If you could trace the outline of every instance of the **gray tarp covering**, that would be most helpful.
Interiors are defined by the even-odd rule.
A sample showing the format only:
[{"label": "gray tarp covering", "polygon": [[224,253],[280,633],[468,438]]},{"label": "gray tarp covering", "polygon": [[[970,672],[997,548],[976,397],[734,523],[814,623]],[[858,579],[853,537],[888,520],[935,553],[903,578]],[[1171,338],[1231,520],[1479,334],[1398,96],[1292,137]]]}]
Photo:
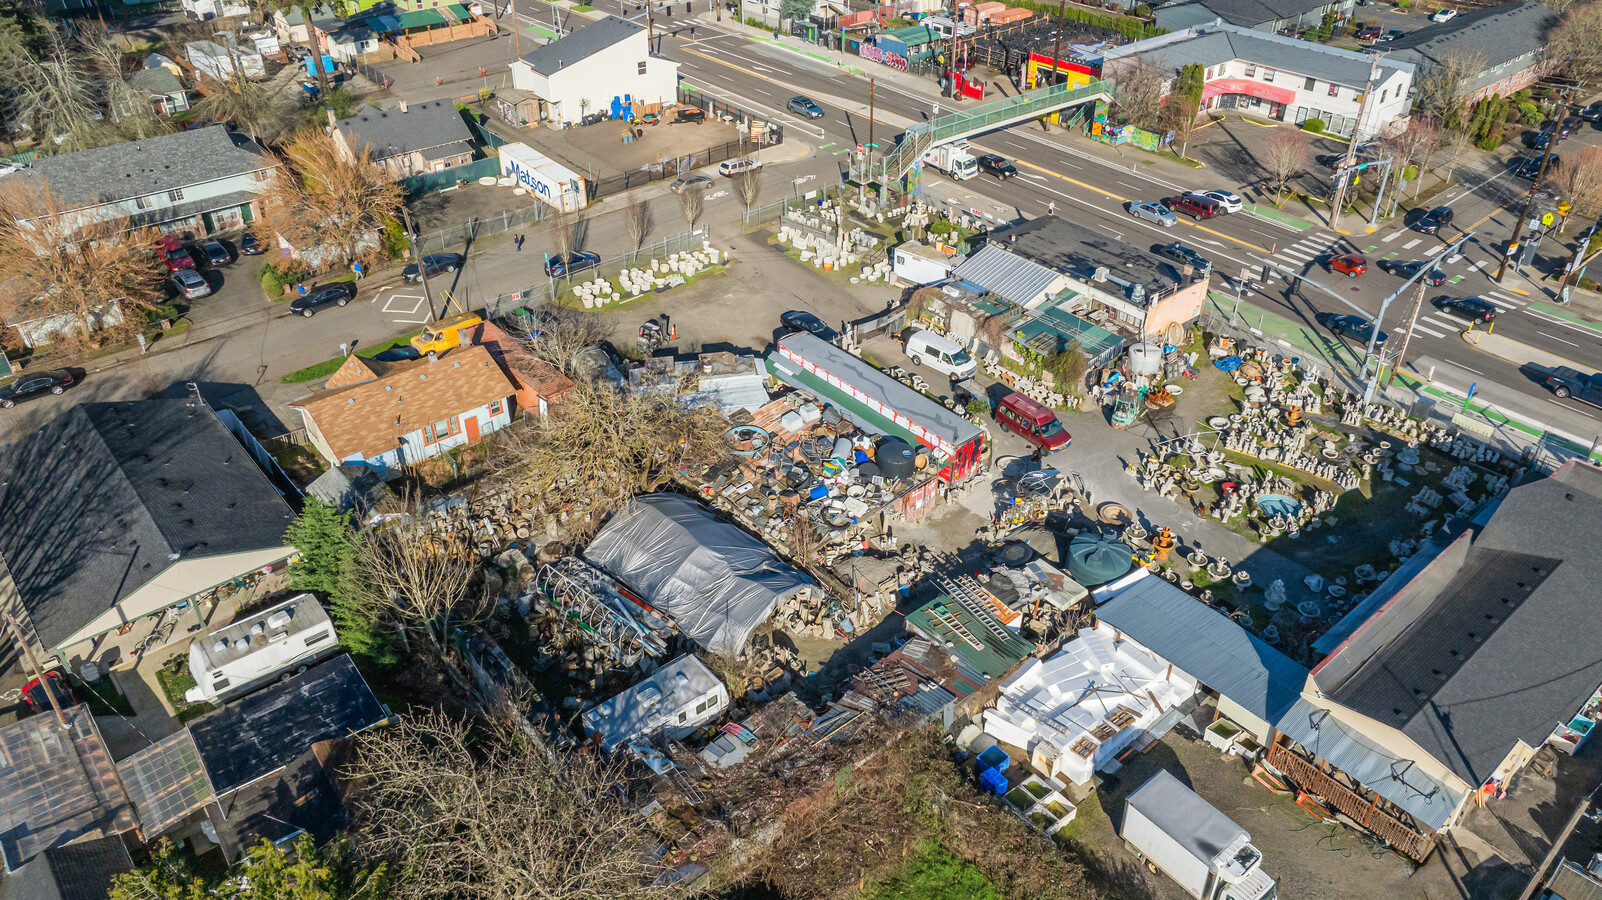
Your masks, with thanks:
[{"label": "gray tarp covering", "polygon": [[777,557],[770,548],[732,524],[717,520],[709,509],[683,495],[663,493],[640,496],[613,516],[587,548],[585,557],[640,593],[646,601],[676,619],[679,629],[702,647],[716,653],[740,653],[753,630],[766,620],[779,602],[810,583],[806,576]]}]

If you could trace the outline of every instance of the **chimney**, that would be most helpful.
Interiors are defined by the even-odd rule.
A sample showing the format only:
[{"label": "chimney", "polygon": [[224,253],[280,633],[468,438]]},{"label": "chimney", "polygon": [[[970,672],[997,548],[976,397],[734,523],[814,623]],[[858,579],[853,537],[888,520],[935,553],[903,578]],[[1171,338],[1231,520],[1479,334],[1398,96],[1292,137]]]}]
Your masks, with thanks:
[{"label": "chimney", "polygon": [[406,100],[402,99],[399,102],[399,108],[400,112],[404,114],[408,112],[408,105]]}]

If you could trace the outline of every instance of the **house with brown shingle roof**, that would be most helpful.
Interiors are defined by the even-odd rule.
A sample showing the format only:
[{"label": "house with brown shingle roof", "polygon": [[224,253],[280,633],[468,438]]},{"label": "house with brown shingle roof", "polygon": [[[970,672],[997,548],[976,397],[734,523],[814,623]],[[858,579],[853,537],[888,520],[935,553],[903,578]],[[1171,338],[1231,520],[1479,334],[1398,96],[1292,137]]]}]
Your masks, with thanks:
[{"label": "house with brown shingle roof", "polygon": [[439,357],[389,363],[352,355],[328,380],[325,389],[290,407],[301,413],[312,442],[331,465],[354,464],[389,472],[460,445],[476,443],[484,435],[511,424],[514,385],[484,346],[461,346]]}]

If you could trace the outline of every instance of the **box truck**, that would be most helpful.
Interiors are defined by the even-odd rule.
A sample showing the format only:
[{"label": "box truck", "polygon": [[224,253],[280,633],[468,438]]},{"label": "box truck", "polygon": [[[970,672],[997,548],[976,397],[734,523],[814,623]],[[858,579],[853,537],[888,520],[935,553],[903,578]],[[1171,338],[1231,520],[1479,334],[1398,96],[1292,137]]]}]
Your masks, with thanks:
[{"label": "box truck", "polygon": [[924,161],[954,180],[960,181],[975,177],[978,173],[977,159],[971,154],[969,146],[964,140],[934,147],[925,154]]},{"label": "box truck", "polygon": [[1277,895],[1275,882],[1260,869],[1261,853],[1251,844],[1249,833],[1166,771],[1160,771],[1127,798],[1121,835],[1127,845],[1145,864],[1179,883],[1193,897],[1203,900],[1273,900]]}]

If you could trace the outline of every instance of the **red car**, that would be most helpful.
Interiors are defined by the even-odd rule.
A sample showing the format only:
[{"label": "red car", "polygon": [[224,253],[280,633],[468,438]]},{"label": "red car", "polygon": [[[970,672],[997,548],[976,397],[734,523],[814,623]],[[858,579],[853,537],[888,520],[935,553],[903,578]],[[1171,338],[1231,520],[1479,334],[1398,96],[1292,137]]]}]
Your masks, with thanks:
[{"label": "red car", "polygon": [[1353,254],[1332,258],[1327,266],[1332,273],[1343,273],[1355,278],[1367,272],[1368,266],[1366,259],[1359,255]]},{"label": "red car", "polygon": [[169,234],[161,237],[158,246],[163,262],[170,270],[175,272],[181,269],[195,269],[196,265],[193,257],[188,250],[176,236]]},{"label": "red car", "polygon": [[50,712],[52,708],[49,698],[46,694],[47,689],[54,694],[57,701],[63,709],[68,709],[77,703],[70,688],[59,672],[52,671],[45,673],[43,681],[39,678],[34,678],[27,682],[23,689],[23,698],[29,708],[35,713]]}]

